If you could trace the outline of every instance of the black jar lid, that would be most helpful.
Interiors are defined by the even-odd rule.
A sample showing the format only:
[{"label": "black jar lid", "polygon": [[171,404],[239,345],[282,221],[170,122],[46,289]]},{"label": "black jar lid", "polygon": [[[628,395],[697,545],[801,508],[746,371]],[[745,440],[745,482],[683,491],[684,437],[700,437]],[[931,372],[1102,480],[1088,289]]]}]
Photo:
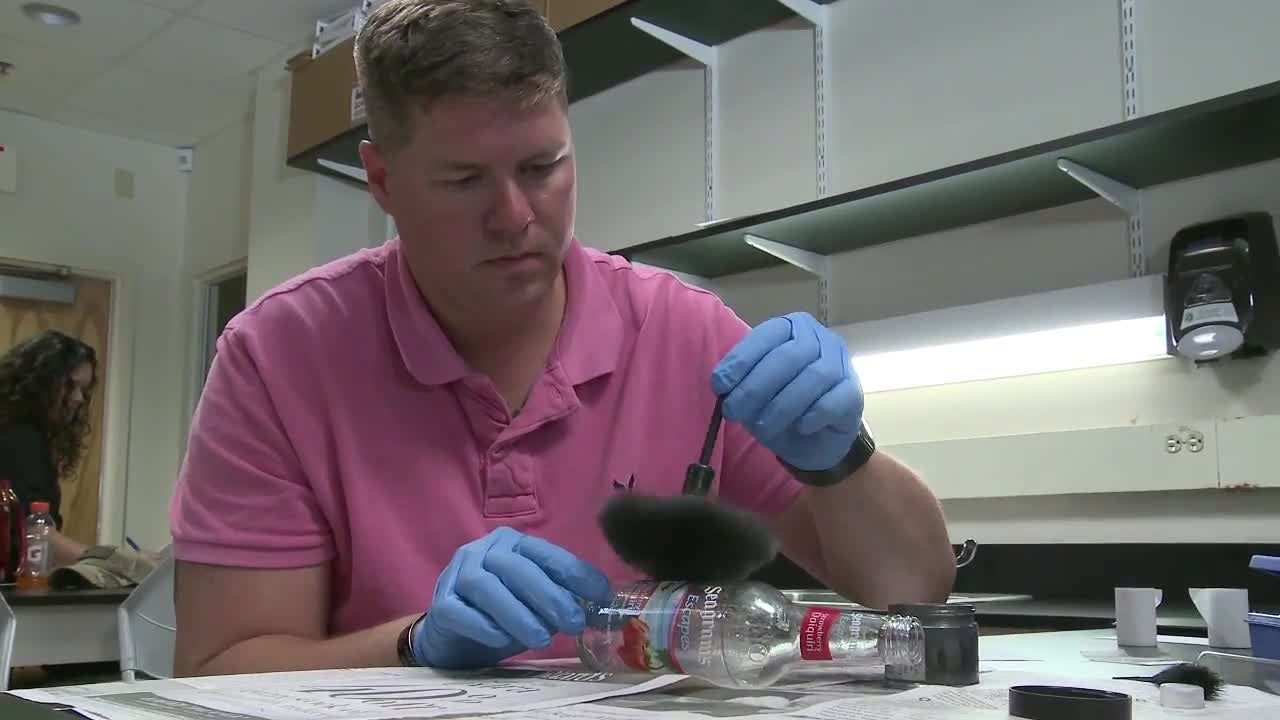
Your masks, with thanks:
[{"label": "black jar lid", "polygon": [[1009,689],[1009,716],[1031,720],[1132,720],[1132,700],[1130,696],[1120,693],[1084,688],[1048,686],[1014,686]]},{"label": "black jar lid", "polygon": [[912,616],[924,623],[936,619],[968,619],[976,616],[976,608],[973,604],[965,603],[933,604],[927,603],[905,603],[890,605],[888,610],[891,614]]}]

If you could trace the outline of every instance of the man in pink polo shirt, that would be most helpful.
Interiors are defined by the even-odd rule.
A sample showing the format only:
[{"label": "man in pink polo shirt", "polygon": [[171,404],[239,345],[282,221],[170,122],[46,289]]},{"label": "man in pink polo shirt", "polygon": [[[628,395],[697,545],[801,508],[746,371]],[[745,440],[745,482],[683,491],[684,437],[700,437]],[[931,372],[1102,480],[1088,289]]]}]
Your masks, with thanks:
[{"label": "man in pink polo shirt", "polygon": [[716,395],[724,396],[725,423],[713,462],[719,499],[763,516],[787,556],[832,588],[872,606],[944,599],[952,584],[955,564],[938,503],[917,476],[873,446],[862,422],[863,397],[843,340],[801,312],[749,328],[714,295],[584,247],[574,236],[576,181],[561,51],[555,33],[524,0],[390,0],[373,13],[357,39],[357,67],[367,103],[371,140],[360,147],[372,196],[396,221],[399,238],[305,273],[263,295],[225,329],[199,405],[171,510],[176,559],[177,672],[195,674],[410,664],[467,668],[534,656],[571,656],[584,620],[578,599],[608,600],[611,587],[638,578],[606,545],[594,517],[615,492],[679,494],[687,464],[696,458]]}]

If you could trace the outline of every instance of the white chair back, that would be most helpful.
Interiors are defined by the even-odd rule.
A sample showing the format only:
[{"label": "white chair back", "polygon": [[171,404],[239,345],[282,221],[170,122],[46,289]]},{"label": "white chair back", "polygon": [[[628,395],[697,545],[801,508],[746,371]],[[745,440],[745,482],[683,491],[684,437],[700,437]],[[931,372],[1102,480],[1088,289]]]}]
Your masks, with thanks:
[{"label": "white chair back", "polygon": [[174,562],[170,548],[166,547],[161,560],[118,608],[118,624],[122,677],[127,682],[143,679],[172,679],[176,625],[173,594],[174,580]]},{"label": "white chair back", "polygon": [[12,666],[12,658],[16,632],[16,615],[1,594],[0,596],[0,691],[8,691]]}]

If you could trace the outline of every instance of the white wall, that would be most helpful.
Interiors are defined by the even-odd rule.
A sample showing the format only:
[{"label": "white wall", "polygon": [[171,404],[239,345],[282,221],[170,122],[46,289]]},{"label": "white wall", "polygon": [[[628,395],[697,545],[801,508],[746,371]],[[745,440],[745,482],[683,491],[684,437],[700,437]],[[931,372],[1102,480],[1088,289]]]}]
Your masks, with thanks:
[{"label": "white wall", "polygon": [[[105,421],[99,540],[119,543],[126,534],[149,547],[168,542],[167,503],[180,460],[192,387],[190,346],[196,278],[216,268],[246,257],[248,189],[241,176],[251,149],[248,120],[234,124],[194,149],[194,172],[180,173],[176,149],[57,125],[26,116],[0,112],[0,138],[20,153],[19,192],[0,196],[0,257],[66,265],[84,274],[111,278],[114,282],[110,371],[104,382]],[[113,182],[118,171],[133,177],[133,197],[117,197]]]},{"label": "white wall", "polygon": [[[288,85],[282,62],[269,65],[259,77],[256,111],[194,147],[192,173],[179,173],[176,149],[60,126],[22,115],[0,113],[0,141],[19,151],[20,192],[0,195],[0,257],[68,265],[83,273],[115,279],[111,375],[105,382],[107,405],[99,539],[119,543],[126,534],[149,547],[169,542],[167,505],[177,474],[196,397],[198,301],[202,280],[229,266],[249,262],[249,302],[276,283],[357,248],[379,244],[388,236],[388,221],[363,190],[283,167]],[[114,197],[112,180],[117,169],[133,174],[134,197]]]},{"label": "white wall", "polygon": [[[857,189],[1124,120],[1118,0],[1054,2],[842,0],[832,6],[826,128],[830,193]],[[1280,362],[1261,360],[1193,371],[1173,359],[1138,365],[876,394],[867,399],[879,440],[889,445],[1280,413]],[[1127,218],[1106,202],[1098,200],[847,253],[835,259],[837,293],[831,323],[842,324],[1127,277]],[[699,70],[645,77],[575,105],[573,118],[584,184],[578,224],[583,241],[609,250],[693,228],[703,174],[702,88]],[[722,54],[720,164],[715,180],[721,218],[773,209],[815,197],[812,35],[791,22],[727,45]],[[945,502],[954,538],[975,537],[981,542],[1271,541],[1280,515],[1280,491],[1125,493],[955,500]],[[1261,39],[1280,19],[1280,7],[1266,0],[1233,0],[1207,7],[1192,0],[1138,0],[1141,111],[1154,112],[1280,78],[1280,48]],[[1187,223],[1241,210],[1263,208],[1280,216],[1280,162],[1164,186],[1144,194],[1144,226],[1152,273],[1161,271],[1172,234]],[[796,309],[817,310],[817,283],[799,270],[781,267],[716,280],[714,287],[749,323]],[[649,168],[654,156],[664,157],[664,175],[656,180]],[[652,106],[664,88],[673,91],[658,114]],[[672,119],[636,129],[635,117]],[[759,125],[765,110],[777,110],[768,127]]]},{"label": "white wall", "polygon": [[[150,545],[167,541],[165,507],[177,471],[190,401],[195,278],[248,257],[250,301],[274,285],[317,264],[384,239],[391,225],[361,189],[284,167],[289,82],[281,58],[259,73],[254,114],[195,148],[195,173],[181,175],[172,149],[50,125],[27,117],[0,113],[0,138],[22,154],[21,191],[0,198],[0,256],[67,265],[118,279],[104,464],[102,539],[117,542],[125,532]],[[1117,0],[948,3],[842,0],[833,6],[826,126],[830,193],[904,176],[1121,120],[1122,114]],[[1280,363],[1259,361],[1189,373],[1168,362],[874,395],[868,402],[882,443],[897,444],[1280,412]],[[1112,206],[1096,201],[845,254],[837,259],[839,285],[833,322],[845,323],[1124,277],[1127,256],[1124,218]],[[705,215],[704,80],[702,67],[680,63],[572,106],[581,182],[578,234],[586,244],[612,249],[687,231]],[[715,194],[719,218],[774,209],[817,197],[812,31],[795,19],[729,43],[722,52]],[[1280,494],[1195,492],[947,501],[953,534],[983,541],[1258,540],[1280,519]],[[1264,40],[1280,13],[1270,0],[1230,0],[1207,9],[1196,0],[1138,0],[1141,108],[1149,113],[1276,79],[1280,49]],[[1280,167],[1263,166],[1172,185],[1146,194],[1144,220],[1154,271],[1160,270],[1172,231],[1194,220],[1256,206],[1280,212],[1274,192]],[[723,279],[715,287],[751,323],[794,309],[816,309],[816,283],[785,266]],[[136,178],[133,199],[114,198],[111,177],[118,167]]]},{"label": "white wall", "polygon": [[249,207],[253,189],[244,179],[253,155],[253,124],[251,114],[246,116],[200,144],[193,150],[193,171],[190,176],[189,198],[187,218],[188,238],[184,262],[193,277],[245,259],[249,229]]},{"label": "white wall", "polygon": [[365,190],[317,174],[296,170],[285,165],[290,79],[282,58],[267,65],[259,72],[253,115],[253,155],[247,176],[247,184],[252,188],[249,219],[248,290],[250,302],[276,285],[310,268],[362,248],[381,244],[386,238],[387,219]]},{"label": "white wall", "polygon": [[[188,177],[178,171],[175,150],[50,124],[25,116],[0,112],[0,137],[19,152],[19,192],[0,196],[0,255],[20,260],[68,265],[85,274],[113,278],[115,299],[111,324],[111,365],[104,383],[105,417],[100,538],[119,542],[124,532],[125,507],[146,493],[170,486],[177,466],[179,404],[173,400],[182,394],[183,365],[184,317],[180,316],[179,267],[184,242]],[[114,174],[121,171],[133,176],[133,197],[117,197],[114,191]],[[150,522],[138,519],[139,541],[151,541]]]}]

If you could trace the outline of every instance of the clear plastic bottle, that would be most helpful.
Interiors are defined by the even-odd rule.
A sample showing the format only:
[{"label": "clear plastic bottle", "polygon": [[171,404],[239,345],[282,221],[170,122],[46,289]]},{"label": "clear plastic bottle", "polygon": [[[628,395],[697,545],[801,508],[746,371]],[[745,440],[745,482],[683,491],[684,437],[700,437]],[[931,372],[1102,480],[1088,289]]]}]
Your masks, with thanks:
[{"label": "clear plastic bottle", "polygon": [[16,582],[18,590],[43,590],[49,588],[49,577],[52,571],[51,535],[55,527],[48,502],[36,501],[31,503],[31,514],[27,517],[25,525],[25,544],[23,560],[17,576]]},{"label": "clear plastic bottle", "polygon": [[677,673],[693,676],[722,687],[757,688],[771,686],[792,669],[810,662],[857,666],[891,665],[911,667],[924,663],[924,632],[916,618],[797,605],[772,586],[757,582],[712,585],[678,582],[645,582],[617,590],[611,606],[586,604],[586,629],[577,642],[580,659],[593,671],[621,673]]}]

